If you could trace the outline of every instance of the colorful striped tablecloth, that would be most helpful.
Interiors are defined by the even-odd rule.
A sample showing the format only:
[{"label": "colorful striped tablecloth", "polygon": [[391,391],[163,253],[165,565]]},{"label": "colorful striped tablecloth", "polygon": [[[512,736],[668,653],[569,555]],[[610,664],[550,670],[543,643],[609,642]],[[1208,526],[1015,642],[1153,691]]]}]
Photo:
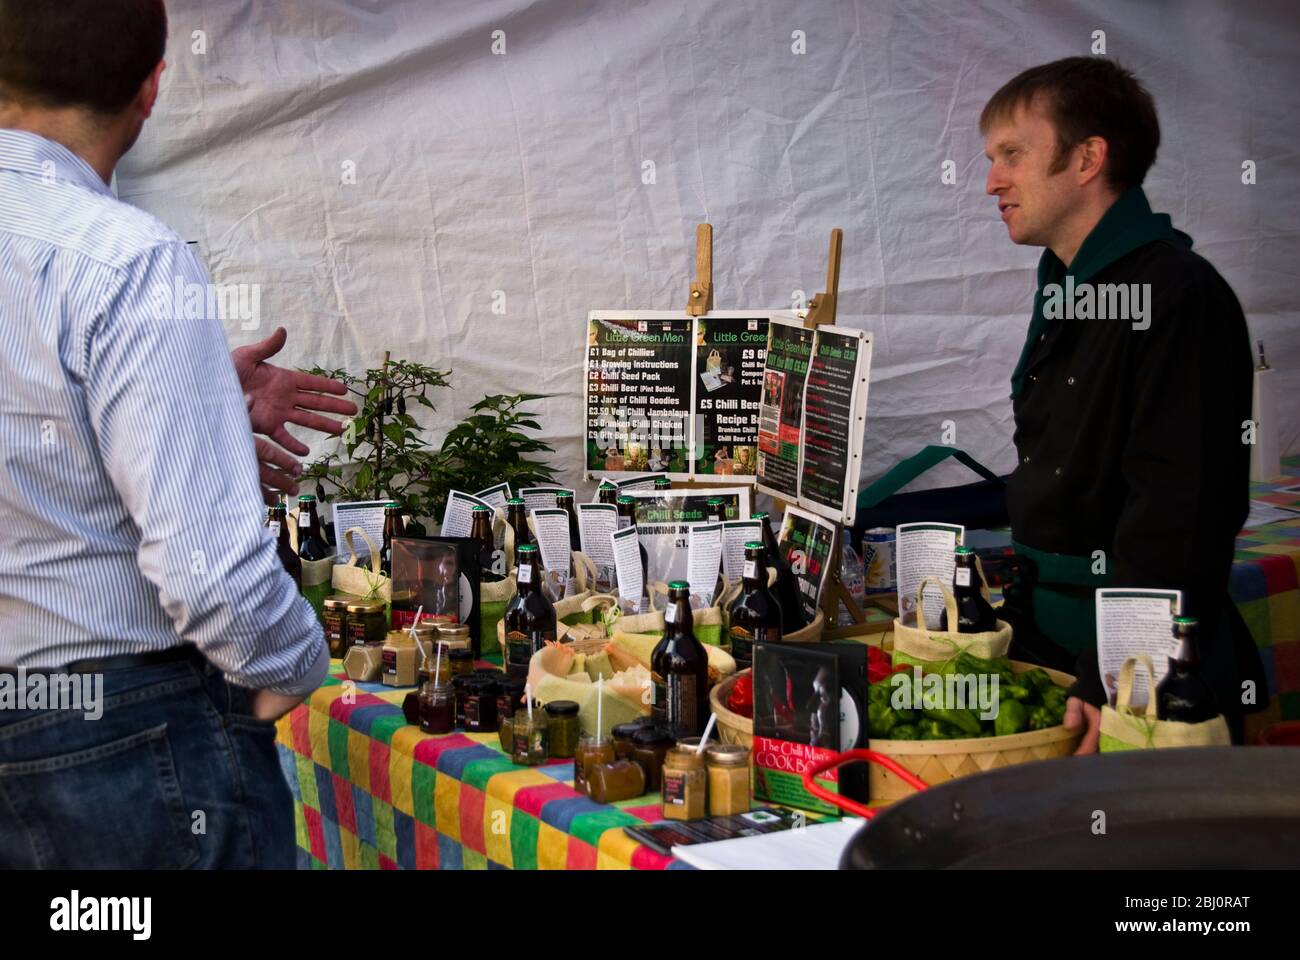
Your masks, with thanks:
[{"label": "colorful striped tablecloth", "polygon": [[[1283,720],[1300,720],[1300,513],[1294,518],[1245,529],[1239,535],[1229,590],[1244,618],[1261,653],[1270,694],[1270,705],[1264,710],[1247,717],[1247,739],[1250,743],[1261,728]],[[1300,455],[1283,460],[1284,479],[1270,483],[1252,483],[1251,498],[1276,506],[1300,509],[1300,494],[1282,488],[1300,485]]]},{"label": "colorful striped tablecloth", "polygon": [[333,661],[330,679],[305,702],[277,722],[277,740],[283,771],[293,793],[300,867],[321,869],[533,869],[644,869],[687,868],[629,838],[621,827],[660,820],[660,795],[656,793],[612,806],[599,804],[574,791],[572,760],[536,767],[515,766],[501,751],[496,735],[456,734],[432,737],[405,723],[400,704],[410,689],[371,684],[345,685],[340,661]]}]

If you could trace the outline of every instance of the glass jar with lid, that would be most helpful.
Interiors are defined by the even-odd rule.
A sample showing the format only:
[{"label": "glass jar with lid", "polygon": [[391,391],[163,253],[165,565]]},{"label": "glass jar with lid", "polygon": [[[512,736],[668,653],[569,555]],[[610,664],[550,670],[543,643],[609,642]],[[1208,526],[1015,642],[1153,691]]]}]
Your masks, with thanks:
[{"label": "glass jar with lid", "polygon": [[431,681],[425,684],[420,697],[420,731],[430,734],[447,734],[452,732],[454,723],[454,707],[451,683],[447,682],[434,683]]},{"label": "glass jar with lid", "polygon": [[336,594],[324,598],[322,605],[322,623],[330,657],[340,659],[344,657],[350,644],[347,626],[347,607],[354,598],[348,595]]},{"label": "glass jar with lid", "polygon": [[539,765],[545,763],[548,758],[548,718],[545,710],[535,702],[530,711],[527,707],[517,710],[512,719],[512,746],[511,757],[514,763],[526,765]]},{"label": "glass jar with lid", "polygon": [[697,752],[697,747],[679,745],[667,754],[662,770],[662,791],[663,815],[665,819],[690,820],[702,818],[707,815],[707,778],[705,758]]},{"label": "glass jar with lid", "polygon": [[675,741],[668,729],[652,724],[640,728],[633,733],[630,759],[642,765],[645,771],[646,789],[652,793],[661,789],[663,767],[667,754],[673,749]]},{"label": "glass jar with lid", "polygon": [[547,704],[545,708],[549,726],[549,757],[557,759],[565,759],[572,758],[576,752],[580,728],[579,705],[576,701],[558,700]]},{"label": "glass jar with lid", "polygon": [[387,632],[384,613],[384,603],[380,600],[365,600],[354,597],[346,606],[349,646],[357,645],[382,646],[385,640]]},{"label": "glass jar with lid", "polygon": [[705,758],[707,771],[709,816],[725,816],[749,812],[751,808],[751,774],[748,748],[738,744],[713,743],[706,748]]},{"label": "glass jar with lid", "polygon": [[496,707],[497,683],[490,677],[474,674],[466,678],[464,687],[465,703],[464,709],[465,729],[472,733],[492,733],[498,730],[498,722]]}]

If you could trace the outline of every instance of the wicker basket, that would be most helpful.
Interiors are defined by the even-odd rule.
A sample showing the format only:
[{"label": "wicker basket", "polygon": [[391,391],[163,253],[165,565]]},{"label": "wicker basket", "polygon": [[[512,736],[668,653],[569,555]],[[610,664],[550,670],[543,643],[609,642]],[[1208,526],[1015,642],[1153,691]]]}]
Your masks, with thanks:
[{"label": "wicker basket", "polygon": [[[932,786],[963,776],[1035,760],[1050,759],[1073,754],[1081,739],[1082,732],[1071,732],[1062,726],[1004,736],[933,741],[870,739],[867,748],[892,758]],[[886,803],[915,793],[914,789],[880,766],[872,763],[869,775],[869,797],[872,804]],[[1050,669],[1046,671],[1056,685],[1069,688],[1076,679],[1071,675]],[[1011,660],[1011,668],[1018,673],[1033,669],[1033,665]]]},{"label": "wicker basket", "polygon": [[[870,739],[867,744],[868,749],[890,756],[932,786],[962,776],[1029,761],[1071,755],[1077,747],[1082,734],[1057,727],[1005,736],[936,741],[901,741]],[[717,718],[716,730],[722,742],[741,744],[753,750],[753,721],[726,708],[725,703],[737,678],[751,672],[746,670],[726,679],[710,691],[710,705]],[[871,804],[886,803],[910,794],[915,791],[881,766],[871,764],[869,778],[869,795]],[[1074,677],[1057,671],[1047,670],[1054,683],[1065,688],[1073,684]],[[1019,673],[1032,669],[1032,665],[1011,660],[1012,669]]]},{"label": "wicker basket", "polygon": [[746,669],[726,678],[711,689],[709,696],[712,713],[717,716],[716,730],[719,738],[723,743],[740,744],[752,750],[753,740],[753,724],[752,720],[729,710],[724,704],[739,676],[751,674],[751,670]]}]

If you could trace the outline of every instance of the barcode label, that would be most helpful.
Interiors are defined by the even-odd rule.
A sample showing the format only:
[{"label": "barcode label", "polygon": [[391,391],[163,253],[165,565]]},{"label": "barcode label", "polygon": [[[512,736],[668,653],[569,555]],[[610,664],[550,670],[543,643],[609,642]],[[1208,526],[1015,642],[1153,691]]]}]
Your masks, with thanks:
[{"label": "barcode label", "polygon": [[968,587],[971,585],[971,571],[967,568],[957,568],[955,571],[955,586]]},{"label": "barcode label", "polygon": [[523,564],[518,567],[517,582],[526,584],[532,582],[532,568],[531,564]]}]

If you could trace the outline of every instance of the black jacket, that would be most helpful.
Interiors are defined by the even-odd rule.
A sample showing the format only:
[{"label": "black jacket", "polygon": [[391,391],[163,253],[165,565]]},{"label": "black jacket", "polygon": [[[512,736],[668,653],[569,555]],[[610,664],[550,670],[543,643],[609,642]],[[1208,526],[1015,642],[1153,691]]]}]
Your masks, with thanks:
[{"label": "black jacket", "polygon": [[[1184,590],[1184,612],[1201,618],[1203,668],[1225,713],[1241,712],[1241,681],[1255,680],[1260,706],[1267,697],[1258,652],[1226,592],[1236,538],[1248,511],[1249,448],[1243,440],[1251,411],[1253,363],[1245,317],[1230,287],[1207,261],[1178,243],[1160,240],[1130,251],[1092,276],[1091,284],[1149,284],[1150,328],[1134,329],[1132,319],[1055,320],[1030,346],[1020,390],[1013,403],[1018,464],[1008,483],[1007,498],[1014,540],[1037,550],[1091,559],[1102,550],[1106,585]],[[1076,616],[1030,616],[1045,637],[1077,657],[1078,693],[1095,704],[1105,702],[1097,671],[1092,585],[1061,586],[1055,599],[1073,596]],[[1033,621],[1016,625],[1032,633]]]}]

